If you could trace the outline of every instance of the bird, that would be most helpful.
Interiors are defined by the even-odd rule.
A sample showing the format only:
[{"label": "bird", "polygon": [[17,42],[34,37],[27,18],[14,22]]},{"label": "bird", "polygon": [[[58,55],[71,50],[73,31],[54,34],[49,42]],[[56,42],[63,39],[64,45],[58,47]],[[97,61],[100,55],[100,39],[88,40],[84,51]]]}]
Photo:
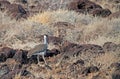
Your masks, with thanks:
[{"label": "bird", "polygon": [[39,56],[43,56],[42,57],[45,63],[46,66],[47,64],[47,63],[45,59],[46,51],[47,53],[48,43],[48,36],[46,35],[44,35],[44,44],[41,44],[37,45],[33,48],[28,51],[27,57],[29,58],[34,55],[38,55],[37,56],[38,65],[40,61],[39,60]]}]

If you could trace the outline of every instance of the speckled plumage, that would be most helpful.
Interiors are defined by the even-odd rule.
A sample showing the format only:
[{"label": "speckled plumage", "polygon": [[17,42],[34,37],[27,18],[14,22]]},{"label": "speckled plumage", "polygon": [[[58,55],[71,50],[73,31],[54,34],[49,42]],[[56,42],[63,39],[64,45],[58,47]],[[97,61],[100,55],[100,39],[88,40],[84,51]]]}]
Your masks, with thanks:
[{"label": "speckled plumage", "polygon": [[28,51],[28,55],[26,56],[31,57],[33,55],[38,55],[36,54],[42,55],[44,53],[41,53],[45,51],[46,53],[47,45],[45,44],[38,44],[40,45],[36,45],[35,47]]}]

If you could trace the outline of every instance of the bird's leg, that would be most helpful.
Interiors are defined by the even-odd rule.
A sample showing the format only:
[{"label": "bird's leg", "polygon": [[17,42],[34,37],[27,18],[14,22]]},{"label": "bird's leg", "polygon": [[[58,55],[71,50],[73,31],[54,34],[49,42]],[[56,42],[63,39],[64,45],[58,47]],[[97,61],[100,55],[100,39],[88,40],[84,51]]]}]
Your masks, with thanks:
[{"label": "bird's leg", "polygon": [[46,66],[47,64],[47,63],[43,54],[42,57],[45,63]]},{"label": "bird's leg", "polygon": [[39,65],[39,55],[37,55],[37,60]]},{"label": "bird's leg", "polygon": [[42,57],[45,63],[45,67],[50,70],[52,70],[52,69],[47,63],[43,54]]}]

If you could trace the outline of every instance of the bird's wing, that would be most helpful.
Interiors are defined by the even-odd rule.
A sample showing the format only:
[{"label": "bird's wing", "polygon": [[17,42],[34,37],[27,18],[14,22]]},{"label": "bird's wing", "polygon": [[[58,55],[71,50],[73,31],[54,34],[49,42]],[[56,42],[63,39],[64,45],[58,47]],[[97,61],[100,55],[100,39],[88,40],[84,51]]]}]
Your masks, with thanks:
[{"label": "bird's wing", "polygon": [[33,48],[28,51],[28,55],[33,55],[34,54],[45,50],[45,44],[40,44],[38,45],[37,45]]}]

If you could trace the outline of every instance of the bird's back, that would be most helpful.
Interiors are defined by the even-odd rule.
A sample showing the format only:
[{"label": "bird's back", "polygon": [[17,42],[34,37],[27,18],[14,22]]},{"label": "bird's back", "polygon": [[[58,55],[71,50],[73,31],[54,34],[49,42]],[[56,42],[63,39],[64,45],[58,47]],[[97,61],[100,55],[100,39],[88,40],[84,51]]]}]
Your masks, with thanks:
[{"label": "bird's back", "polygon": [[47,45],[45,44],[40,44],[36,46],[35,47],[28,51],[28,56],[32,56],[34,54],[38,53],[43,52],[47,49]]}]

